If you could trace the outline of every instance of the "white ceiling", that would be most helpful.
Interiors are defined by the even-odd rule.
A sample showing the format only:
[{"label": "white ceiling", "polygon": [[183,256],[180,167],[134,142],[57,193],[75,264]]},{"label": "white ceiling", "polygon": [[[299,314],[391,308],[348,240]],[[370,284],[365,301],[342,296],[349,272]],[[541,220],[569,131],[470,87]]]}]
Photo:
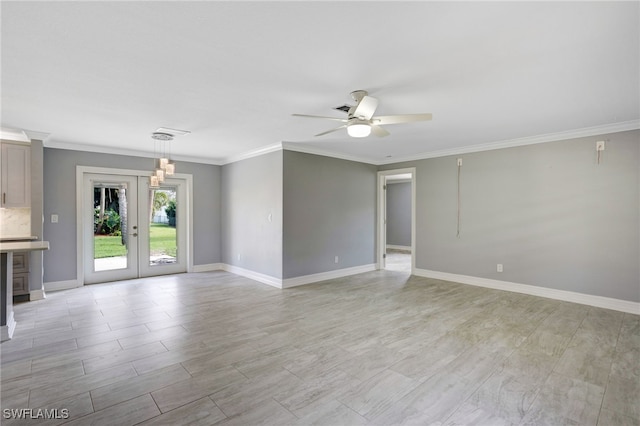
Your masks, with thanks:
[{"label": "white ceiling", "polygon": [[[279,143],[305,150],[381,163],[421,156],[544,140],[640,127],[640,66],[639,2],[272,2],[1,2],[2,36],[2,127],[49,133],[45,145],[111,152],[154,152],[151,134],[158,126],[190,130],[192,134],[177,138],[171,145],[173,156],[220,164]],[[387,126],[392,135],[385,138],[350,139],[343,130],[317,139],[311,135],[335,127],[335,122],[291,117],[292,113],[345,116],[330,108],[351,102],[349,92],[363,88],[379,100],[377,115],[432,112],[434,121]]]}]

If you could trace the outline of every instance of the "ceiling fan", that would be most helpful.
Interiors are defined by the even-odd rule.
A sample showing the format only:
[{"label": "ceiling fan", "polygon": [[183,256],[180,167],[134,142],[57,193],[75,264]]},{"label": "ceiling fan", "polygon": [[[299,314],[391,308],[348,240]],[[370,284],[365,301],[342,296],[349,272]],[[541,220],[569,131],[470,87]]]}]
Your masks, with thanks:
[{"label": "ceiling fan", "polygon": [[420,114],[410,114],[379,116],[373,116],[378,105],[378,100],[368,95],[368,92],[364,90],[351,91],[351,96],[356,102],[356,106],[344,105],[334,108],[334,109],[348,113],[348,118],[342,118],[321,116],[300,114],[292,114],[293,116],[326,119],[345,123],[340,126],[315,135],[316,136],[321,136],[346,128],[347,132],[349,136],[359,138],[368,136],[372,133],[379,137],[389,136],[389,132],[380,126],[391,124],[396,124],[420,121],[428,121],[432,119],[432,114],[428,113]]}]

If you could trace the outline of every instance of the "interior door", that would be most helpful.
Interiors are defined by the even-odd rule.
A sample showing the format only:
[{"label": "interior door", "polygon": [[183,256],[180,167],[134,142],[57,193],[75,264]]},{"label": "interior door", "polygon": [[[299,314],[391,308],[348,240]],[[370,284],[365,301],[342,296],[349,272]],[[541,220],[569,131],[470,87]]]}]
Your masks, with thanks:
[{"label": "interior door", "polygon": [[139,178],[138,192],[140,199],[139,208],[140,216],[139,241],[140,263],[140,276],[144,277],[151,276],[186,272],[188,267],[187,254],[187,205],[186,184],[184,180],[167,178],[158,188],[150,188],[148,178]]},{"label": "interior door", "polygon": [[99,174],[84,174],[83,191],[83,202],[84,280],[86,284],[137,278],[139,274],[138,257],[138,178],[134,176]]}]

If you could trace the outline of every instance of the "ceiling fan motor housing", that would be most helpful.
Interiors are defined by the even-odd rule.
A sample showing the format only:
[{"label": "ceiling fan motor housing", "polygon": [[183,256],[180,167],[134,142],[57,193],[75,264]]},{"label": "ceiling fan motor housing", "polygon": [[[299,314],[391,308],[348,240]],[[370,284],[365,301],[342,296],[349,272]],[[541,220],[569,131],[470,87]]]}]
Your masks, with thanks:
[{"label": "ceiling fan motor housing", "polygon": [[351,97],[355,100],[353,101],[359,102],[366,96],[368,95],[368,92],[365,90],[356,90],[352,92],[351,93]]}]

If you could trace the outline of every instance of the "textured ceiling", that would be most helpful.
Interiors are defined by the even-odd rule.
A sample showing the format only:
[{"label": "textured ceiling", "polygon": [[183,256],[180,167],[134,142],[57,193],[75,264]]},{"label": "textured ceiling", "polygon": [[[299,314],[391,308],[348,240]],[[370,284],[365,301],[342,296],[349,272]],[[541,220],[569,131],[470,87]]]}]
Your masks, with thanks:
[{"label": "textured ceiling", "polygon": [[[220,164],[278,143],[381,163],[432,153],[471,149],[505,141],[534,140],[541,135],[568,135],[612,129],[637,128],[640,116],[640,35],[638,2],[279,2],[1,2],[2,66],[2,127],[49,133],[46,145],[64,147],[86,145],[86,150],[154,152],[151,134],[158,126],[189,130],[192,134],[177,138],[170,147],[174,156]],[[350,102],[349,92],[363,88],[379,100],[378,115],[431,112],[434,121],[386,126],[392,135],[385,138],[350,139],[343,130],[317,139],[312,135],[334,127],[336,122],[292,117],[292,113],[345,116],[331,108]]]}]

